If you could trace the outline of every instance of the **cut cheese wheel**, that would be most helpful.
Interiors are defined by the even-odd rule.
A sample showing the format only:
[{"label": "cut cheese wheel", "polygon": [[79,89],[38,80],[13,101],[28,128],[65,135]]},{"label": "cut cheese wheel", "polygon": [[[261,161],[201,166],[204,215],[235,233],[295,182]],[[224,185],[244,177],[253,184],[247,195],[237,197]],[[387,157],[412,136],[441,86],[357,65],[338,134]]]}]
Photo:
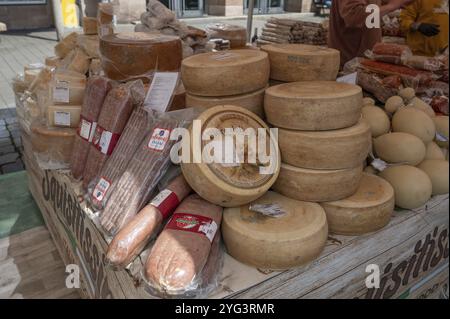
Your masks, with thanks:
[{"label": "cut cheese wheel", "polygon": [[339,129],[355,125],[361,117],[362,99],[362,89],[358,86],[344,83],[321,81],[317,82],[301,82],[289,83],[271,87],[266,90],[265,101],[265,112],[268,122],[277,127],[289,129],[313,131],[316,130],[328,130]]},{"label": "cut cheese wheel", "polygon": [[178,71],[180,67],[182,58],[182,44],[179,37],[163,35],[159,33],[141,32],[132,32],[128,33],[121,33],[103,36],[100,40],[100,50],[103,70],[108,77],[115,80],[125,80],[140,77],[146,77],[155,71]]},{"label": "cut cheese wheel", "polygon": [[58,43],[55,45],[54,49],[55,55],[56,55],[61,58],[63,58],[68,54],[74,49],[76,48],[78,33],[74,32],[72,32],[65,37]]},{"label": "cut cheese wheel", "polygon": [[85,54],[83,50],[79,49],[76,49],[72,51],[61,61],[60,66],[63,69],[75,72],[82,74],[86,74],[89,68],[90,63],[90,59],[88,55]]},{"label": "cut cheese wheel", "polygon": [[244,50],[237,50],[199,54],[187,58],[183,60],[181,71],[183,83],[188,93],[199,96],[223,96],[238,95],[257,91],[266,87],[268,82],[270,68],[267,53],[256,50],[242,49]]},{"label": "cut cheese wheel", "polygon": [[313,169],[339,169],[352,168],[361,165],[369,153],[371,146],[371,137],[370,128],[365,120],[361,120],[357,125],[345,129],[328,131],[299,131],[280,129],[278,131],[278,140],[283,162],[298,167]]},{"label": "cut cheese wheel", "polygon": [[398,166],[392,166],[381,172],[379,175],[390,183],[394,189],[395,197],[396,206],[406,209],[415,209],[425,205],[432,195],[432,184],[430,179],[426,173],[416,167],[407,165],[402,165]]},{"label": "cut cheese wheel", "polygon": [[[217,106],[207,110],[200,115],[191,128],[191,156],[190,163],[182,162],[181,166],[183,174],[189,184],[200,196],[209,201],[224,207],[236,207],[250,202],[262,196],[273,184],[278,177],[280,165],[280,155],[276,141],[273,136],[269,136],[268,127],[262,120],[253,113],[243,108],[235,106]],[[266,135],[261,137],[266,139],[267,159],[256,157],[256,163],[248,162],[248,155],[256,152],[256,143],[244,143],[249,139],[244,139],[241,144],[233,144],[233,153],[241,154],[246,157],[240,163],[233,160],[232,154],[224,154],[228,164],[222,164],[219,157],[213,162],[208,162],[201,157],[213,153],[217,156],[216,149],[223,149],[219,143],[215,149],[211,149],[212,141],[203,141],[200,146],[198,141],[207,129],[213,134],[223,133],[227,129],[254,130],[256,134],[261,134],[255,130],[264,129]]]},{"label": "cut cheese wheel", "polygon": [[273,189],[283,195],[293,199],[314,202],[323,202],[339,200],[350,196],[355,193],[359,185],[363,172],[363,164],[354,168],[339,170],[315,170],[299,168],[282,163],[279,176],[273,187]]},{"label": "cut cheese wheel", "polygon": [[41,71],[41,69],[29,69],[24,72],[24,79],[26,83],[31,84],[38,76]]},{"label": "cut cheese wheel", "polygon": [[229,208],[224,210],[222,225],[222,232],[227,251],[234,258],[245,264],[262,269],[283,270],[299,266],[310,262],[319,256],[325,245],[328,233],[327,221],[324,210],[317,204],[292,200],[274,192],[267,192],[264,196],[255,201],[252,205],[276,205],[286,214],[278,218],[269,217],[249,210],[249,205],[233,208]]},{"label": "cut cheese wheel", "polygon": [[431,142],[427,144],[426,149],[426,153],[425,160],[445,160],[445,154],[438,145],[434,142]]},{"label": "cut cheese wheel", "polygon": [[306,81],[332,81],[336,80],[340,65],[340,55],[339,51],[331,48],[301,44],[272,44],[263,46],[261,49],[269,54],[270,63],[271,69],[270,74],[270,78],[275,80],[287,82]]},{"label": "cut cheese wheel", "polygon": [[47,107],[47,118],[49,126],[64,127],[77,128],[79,124],[80,120],[81,109],[81,105],[76,106],[56,105],[52,105]]},{"label": "cut cheese wheel", "polygon": [[219,105],[234,105],[242,107],[254,113],[260,117],[264,119],[264,109],[263,111],[264,100],[265,88],[255,92],[239,95],[232,96],[214,97],[207,97],[199,96],[188,94],[186,96],[186,107],[195,107],[210,108]]},{"label": "cut cheese wheel", "polygon": [[449,117],[447,116],[438,116],[434,118],[433,118],[436,128],[436,132],[437,132],[435,140],[438,145],[442,147],[444,147],[448,149],[449,141]]},{"label": "cut cheese wheel", "polygon": [[245,47],[247,43],[247,29],[241,26],[222,23],[207,24],[206,30],[210,39],[222,39],[230,41],[230,46],[232,49],[241,48]]},{"label": "cut cheese wheel", "polygon": [[97,19],[94,17],[83,17],[83,33],[87,35],[95,35],[98,33],[97,28]]},{"label": "cut cheese wheel", "polygon": [[76,134],[76,129],[68,128],[54,128],[39,124],[32,126],[32,143],[33,151],[37,153],[46,155],[49,159],[66,163],[69,163],[71,158],[74,139]]},{"label": "cut cheese wheel", "polygon": [[67,88],[67,93],[59,94],[61,90],[57,88],[61,86],[61,82],[55,81],[51,87],[51,101],[56,105],[82,105],[84,97],[85,85],[81,85],[77,83],[68,82]]},{"label": "cut cheese wheel", "polygon": [[381,178],[370,174],[363,174],[360,184],[355,194],[347,198],[338,201],[322,203],[321,205],[325,210],[327,217],[330,232],[336,234],[354,236],[376,231],[386,226],[389,222],[395,206],[394,190],[390,184]]},{"label": "cut cheese wheel", "polygon": [[77,39],[77,46],[84,51],[85,54],[90,58],[100,58],[99,43],[99,37],[96,35],[79,35]]},{"label": "cut cheese wheel", "polygon": [[436,127],[432,119],[423,112],[414,108],[409,107],[403,108],[396,112],[392,119],[392,127],[394,132],[399,132],[408,133],[414,135],[418,137],[426,144],[430,142],[435,138],[436,134]]},{"label": "cut cheese wheel", "polygon": [[407,133],[400,133],[391,133],[380,136],[374,140],[374,147],[376,155],[381,159],[389,163],[395,164],[399,163],[403,164],[416,165],[423,161],[426,155],[426,145],[417,137]]},{"label": "cut cheese wheel", "polygon": [[426,160],[421,163],[418,167],[428,175],[431,180],[432,184],[432,195],[441,195],[449,193],[449,162],[445,160]]},{"label": "cut cheese wheel", "polygon": [[45,60],[45,65],[52,67],[58,67],[59,63],[61,62],[61,58],[57,56],[53,56],[51,57],[47,57]]},{"label": "cut cheese wheel", "polygon": [[375,138],[384,134],[389,133],[391,127],[391,123],[389,118],[383,109],[379,107],[372,105],[362,107],[362,113],[363,117],[369,124],[371,128],[372,136]]}]

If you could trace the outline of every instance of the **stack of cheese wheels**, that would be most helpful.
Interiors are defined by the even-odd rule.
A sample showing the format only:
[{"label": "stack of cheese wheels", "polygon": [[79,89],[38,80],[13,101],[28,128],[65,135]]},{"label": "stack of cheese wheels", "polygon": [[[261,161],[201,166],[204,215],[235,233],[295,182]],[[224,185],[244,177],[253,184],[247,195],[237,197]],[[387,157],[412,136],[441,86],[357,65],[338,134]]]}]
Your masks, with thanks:
[{"label": "stack of cheese wheels", "polygon": [[362,99],[362,90],[359,86],[329,81],[319,81],[317,82],[293,82],[271,87],[266,90],[265,109],[268,122],[278,128],[278,139],[283,162],[279,178],[274,186],[275,190],[284,195],[299,200],[321,202],[339,200],[352,195],[357,191],[363,170],[363,163],[369,152],[371,145],[371,129],[367,122],[361,119]]},{"label": "stack of cheese wheels", "polygon": [[263,46],[261,49],[269,54],[270,64],[271,68],[270,77],[273,80],[285,82],[310,81],[332,81],[336,80],[340,64],[340,54],[337,50],[329,48],[317,46],[301,44],[272,44]]},{"label": "stack of cheese wheels", "polygon": [[[195,191],[203,198],[215,204],[225,207],[234,207],[246,204],[262,196],[271,187],[278,177],[281,162],[279,149],[275,139],[269,132],[267,125],[255,114],[241,107],[229,105],[225,106],[217,106],[206,110],[192,123],[190,136],[191,140],[190,157],[188,161],[185,157],[181,163],[181,169],[186,180]],[[254,142],[246,138],[240,139],[236,137],[234,142],[231,157],[227,152],[227,146],[220,142],[228,139],[226,134],[230,129],[236,132],[240,130],[247,133],[254,132],[255,136]],[[267,158],[262,159],[259,155],[259,147],[257,142],[259,138],[265,138]],[[233,154],[243,155],[239,161],[234,160]],[[211,139],[206,141],[205,136]],[[254,158],[251,154],[257,154]]]},{"label": "stack of cheese wheels", "polygon": [[[222,232],[227,251],[234,258],[248,265],[262,269],[277,270],[283,270],[299,266],[314,260],[322,251],[325,245],[328,234],[327,218],[323,209],[319,204],[299,201],[287,198],[275,192],[267,192],[266,194],[251,204],[235,208],[229,208],[224,210],[222,225]],[[249,206],[256,211],[258,206],[267,209],[273,208],[281,211],[283,215],[276,218],[267,216],[259,212],[250,211]]]},{"label": "stack of cheese wheels", "polygon": [[268,54],[259,50],[242,49],[218,52],[213,52],[195,55],[184,59],[182,63],[181,72],[183,83],[186,89],[186,107],[193,107],[210,108],[217,105],[233,105],[240,106],[256,114],[260,117],[264,117],[263,104],[265,90],[268,84],[270,69]]}]

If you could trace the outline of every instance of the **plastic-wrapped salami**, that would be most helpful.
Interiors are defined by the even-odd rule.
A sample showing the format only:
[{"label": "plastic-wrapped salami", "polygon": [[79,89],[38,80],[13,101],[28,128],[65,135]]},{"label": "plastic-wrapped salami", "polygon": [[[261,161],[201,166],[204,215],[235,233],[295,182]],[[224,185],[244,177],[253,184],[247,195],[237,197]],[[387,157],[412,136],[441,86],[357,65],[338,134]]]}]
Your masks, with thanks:
[{"label": "plastic-wrapped salami", "polygon": [[410,48],[406,45],[397,44],[393,43],[377,43],[372,50],[368,52],[368,56],[374,60],[388,63],[397,64],[401,65],[405,61],[412,56],[412,52]]},{"label": "plastic-wrapped salami", "polygon": [[101,170],[106,161],[112,153],[127,122],[133,109],[132,96],[129,86],[122,84],[110,90],[105,99],[103,105],[89,151],[88,157],[83,177],[83,187],[86,189],[91,181],[94,179]]},{"label": "plastic-wrapped salami", "polygon": [[222,208],[203,200],[197,195],[191,195],[180,204],[156,241],[147,259],[144,271],[144,276],[150,288],[159,295],[168,296],[183,296],[196,295],[204,279],[202,274],[209,257],[215,236],[220,236],[219,232],[222,216]]},{"label": "plastic-wrapped salami", "polygon": [[183,175],[179,175],[147,205],[122,228],[113,239],[109,246],[106,258],[109,264],[118,269],[126,267],[136,256],[140,254],[149,241],[160,229],[164,219],[169,218],[182,200],[190,194],[191,188],[184,179]]},{"label": "plastic-wrapped salami", "polygon": [[79,127],[75,139],[71,162],[71,172],[75,179],[80,179],[83,175],[87,158],[88,158],[89,149],[97,123],[98,118],[106,96],[111,88],[111,83],[108,78],[100,77],[91,77],[88,81],[86,88],[82,107]]},{"label": "plastic-wrapped salami", "polygon": [[435,57],[421,56],[413,55],[406,59],[404,62],[405,65],[410,67],[416,69],[424,70],[433,72],[445,70],[446,66],[444,61],[440,58],[439,57]]}]

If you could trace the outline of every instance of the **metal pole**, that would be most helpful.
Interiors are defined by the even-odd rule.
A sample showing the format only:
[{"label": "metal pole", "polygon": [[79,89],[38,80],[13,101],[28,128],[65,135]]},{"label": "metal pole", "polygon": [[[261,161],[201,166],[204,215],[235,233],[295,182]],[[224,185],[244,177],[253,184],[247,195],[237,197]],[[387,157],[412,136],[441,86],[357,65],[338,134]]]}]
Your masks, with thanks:
[{"label": "metal pole", "polygon": [[62,9],[60,0],[52,0],[52,4],[54,20],[55,25],[57,34],[57,38],[59,42],[63,37],[64,33],[64,26],[63,22]]},{"label": "metal pole", "polygon": [[248,10],[247,25],[247,42],[251,42],[252,28],[253,17],[254,5],[254,0],[249,0]]}]

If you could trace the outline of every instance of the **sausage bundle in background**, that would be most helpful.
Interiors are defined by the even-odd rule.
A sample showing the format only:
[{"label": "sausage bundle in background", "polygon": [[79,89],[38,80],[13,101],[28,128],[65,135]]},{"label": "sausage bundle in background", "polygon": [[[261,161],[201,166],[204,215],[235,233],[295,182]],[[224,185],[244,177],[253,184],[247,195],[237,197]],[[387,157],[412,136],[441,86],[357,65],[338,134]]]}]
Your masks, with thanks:
[{"label": "sausage bundle in background", "polygon": [[182,175],[179,175],[169,183],[169,185],[163,190],[147,205],[122,228],[113,239],[108,248],[106,259],[109,265],[116,269],[123,269],[129,264],[139,255],[150,240],[160,229],[164,220],[170,217],[178,206],[191,191],[191,189]]},{"label": "sausage bundle in background", "polygon": [[86,189],[91,181],[94,179],[101,170],[106,161],[112,153],[127,122],[133,109],[132,96],[129,86],[122,84],[110,90],[104,101],[94,136],[89,151],[88,159],[86,165],[83,177],[83,188]]},{"label": "sausage bundle in background", "polygon": [[[149,290],[158,295],[165,297],[190,297],[197,296],[204,287],[203,281],[212,281],[210,277],[213,272],[209,267],[204,267],[210,262],[215,263],[208,259],[211,253],[212,244],[217,236],[220,236],[220,227],[223,208],[208,202],[196,195],[191,195],[184,200],[176,210],[155,243],[148,257],[144,270],[144,274]],[[221,255],[215,252],[212,257],[217,258]]]},{"label": "sausage bundle in background", "polygon": [[80,122],[76,137],[75,138],[71,162],[71,170],[72,174],[75,179],[80,179],[83,175],[91,144],[101,110],[105,99],[108,93],[111,89],[111,83],[108,78],[95,76],[89,78],[86,88],[82,106]]}]

